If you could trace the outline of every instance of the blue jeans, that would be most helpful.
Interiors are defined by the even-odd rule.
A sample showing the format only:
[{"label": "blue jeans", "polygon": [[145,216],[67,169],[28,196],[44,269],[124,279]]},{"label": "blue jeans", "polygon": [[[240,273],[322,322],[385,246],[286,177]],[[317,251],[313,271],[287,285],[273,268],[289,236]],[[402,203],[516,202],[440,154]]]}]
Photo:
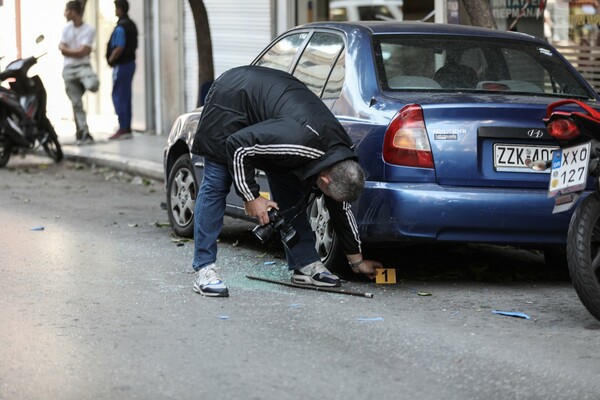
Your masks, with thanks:
[{"label": "blue jeans", "polygon": [[[196,201],[194,212],[194,246],[195,244],[193,267],[196,271],[209,264],[216,262],[217,254],[217,240],[222,228],[226,205],[226,199],[232,183],[232,178],[226,164],[204,160],[204,175]],[[307,217],[304,211],[291,223],[301,239],[292,249],[284,248],[289,270],[297,269],[321,259],[315,249],[315,238]],[[267,175],[273,199],[278,205],[281,211],[287,210],[295,206],[305,193],[303,183],[293,176],[271,173]],[[192,161],[194,165],[201,159],[197,156],[193,156]]]},{"label": "blue jeans", "polygon": [[[193,264],[193,268],[197,271],[203,267],[216,261],[217,251],[217,240],[222,228],[226,204],[226,198],[230,190],[232,182],[232,178],[226,164],[219,163],[205,160],[204,165],[203,178],[198,195],[196,200],[194,212],[194,243],[195,247]],[[192,161],[194,166],[201,157],[193,156]]]},{"label": "blue jeans", "polygon": [[128,63],[115,65],[113,71],[113,81],[112,98],[116,114],[118,115],[119,127],[122,130],[131,131],[132,109],[132,83],[136,65],[134,61]]}]

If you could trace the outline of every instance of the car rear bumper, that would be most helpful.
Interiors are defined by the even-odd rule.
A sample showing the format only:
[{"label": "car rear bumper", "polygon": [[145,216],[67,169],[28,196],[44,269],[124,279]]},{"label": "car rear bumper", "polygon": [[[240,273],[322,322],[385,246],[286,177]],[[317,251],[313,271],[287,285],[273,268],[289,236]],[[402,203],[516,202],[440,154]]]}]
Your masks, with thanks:
[{"label": "car rear bumper", "polygon": [[546,245],[564,244],[572,211],[553,215],[554,199],[547,199],[547,191],[539,189],[508,189],[490,188],[444,187],[434,184],[419,184],[368,182],[355,211],[363,242],[391,242],[421,240],[432,241],[448,241],[524,245]]}]

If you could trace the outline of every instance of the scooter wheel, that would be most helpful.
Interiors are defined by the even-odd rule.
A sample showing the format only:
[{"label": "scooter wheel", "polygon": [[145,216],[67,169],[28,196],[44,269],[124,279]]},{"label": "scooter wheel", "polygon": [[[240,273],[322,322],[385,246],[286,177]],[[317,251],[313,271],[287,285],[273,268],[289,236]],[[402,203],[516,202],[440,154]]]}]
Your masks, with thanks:
[{"label": "scooter wheel", "polygon": [[0,139],[0,168],[2,168],[6,166],[10,158],[12,152],[13,146],[11,140],[5,137],[1,138]]},{"label": "scooter wheel", "polygon": [[579,298],[586,308],[596,319],[600,320],[600,193],[596,192],[587,197],[578,205],[569,225],[567,241],[567,259],[571,280]]},{"label": "scooter wheel", "polygon": [[58,140],[58,137],[54,128],[49,120],[45,117],[45,129],[47,133],[47,138],[43,141],[42,145],[48,156],[52,159],[57,163],[63,159],[63,154],[61,146]]}]

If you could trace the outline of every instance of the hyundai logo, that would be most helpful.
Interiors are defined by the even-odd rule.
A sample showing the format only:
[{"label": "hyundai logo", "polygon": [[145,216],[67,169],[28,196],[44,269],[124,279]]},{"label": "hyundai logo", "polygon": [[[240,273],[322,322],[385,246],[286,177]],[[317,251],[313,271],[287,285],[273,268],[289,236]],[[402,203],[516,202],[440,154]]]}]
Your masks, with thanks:
[{"label": "hyundai logo", "polygon": [[527,135],[531,138],[541,138],[544,134],[545,133],[541,130],[537,129],[531,129],[527,131]]}]

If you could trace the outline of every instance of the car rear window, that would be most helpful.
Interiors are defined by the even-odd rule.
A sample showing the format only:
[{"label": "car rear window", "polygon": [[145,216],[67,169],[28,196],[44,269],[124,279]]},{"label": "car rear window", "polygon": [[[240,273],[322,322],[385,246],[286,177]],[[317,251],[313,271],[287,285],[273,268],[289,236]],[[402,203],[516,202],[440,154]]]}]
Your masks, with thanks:
[{"label": "car rear window", "polygon": [[383,89],[390,91],[422,90],[427,91],[456,91],[511,92],[538,95],[552,95],[588,98],[590,94],[550,47],[528,42],[496,40],[485,38],[448,37],[434,36],[427,37],[419,36],[383,36],[377,38],[374,44],[378,67],[379,80]]}]

